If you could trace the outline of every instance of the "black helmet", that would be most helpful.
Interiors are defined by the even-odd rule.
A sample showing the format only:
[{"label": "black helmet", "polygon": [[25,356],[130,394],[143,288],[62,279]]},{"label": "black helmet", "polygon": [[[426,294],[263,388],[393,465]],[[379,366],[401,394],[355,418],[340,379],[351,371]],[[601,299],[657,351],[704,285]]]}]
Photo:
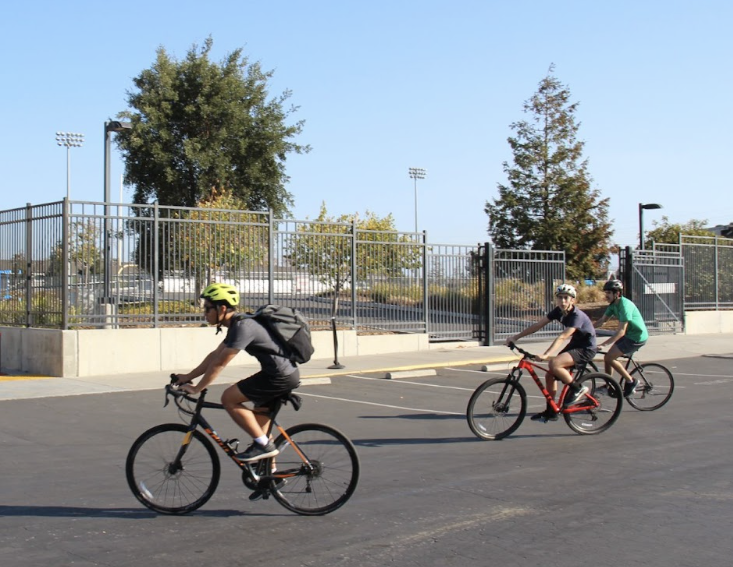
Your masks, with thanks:
[{"label": "black helmet", "polygon": [[618,280],[613,279],[606,282],[603,287],[603,291],[610,291],[617,292],[615,291],[622,292],[623,290],[623,286],[622,282]]}]

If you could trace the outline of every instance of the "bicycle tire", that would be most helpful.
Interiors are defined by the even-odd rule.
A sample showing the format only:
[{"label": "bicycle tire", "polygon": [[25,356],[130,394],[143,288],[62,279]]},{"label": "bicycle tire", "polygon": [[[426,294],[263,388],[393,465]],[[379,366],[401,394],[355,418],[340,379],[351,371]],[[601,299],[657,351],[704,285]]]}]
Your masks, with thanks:
[{"label": "bicycle tire", "polygon": [[182,442],[188,430],[188,426],[181,424],[163,424],[145,431],[131,446],[126,459],[126,475],[129,486],[134,496],[145,506],[154,511],[165,514],[185,514],[197,509],[207,502],[215,492],[220,478],[220,462],[214,446],[200,431],[194,430],[182,460],[182,467],[176,471],[171,470],[171,465],[177,456],[182,446]]},{"label": "bicycle tire", "polygon": [[301,515],[312,516],[323,515],[335,511],[346,503],[353,494],[358,483],[360,472],[360,462],[354,445],[344,434],[332,427],[320,424],[307,423],[294,426],[286,430],[287,435],[308,460],[310,465],[306,465],[291,443],[283,434],[274,441],[280,452],[276,457],[267,460],[271,468],[286,481],[279,486],[274,479],[270,484],[270,492],[277,501],[286,508]]},{"label": "bicycle tire", "polygon": [[626,398],[628,404],[640,411],[653,411],[662,407],[670,400],[674,390],[674,381],[672,373],[663,365],[656,363],[644,363],[636,366],[630,373],[631,377],[640,381],[634,393]]},{"label": "bicycle tire", "polygon": [[620,386],[611,376],[603,373],[589,373],[580,377],[577,381],[580,386],[589,388],[586,400],[569,408],[576,410],[570,413],[563,413],[563,417],[570,428],[579,434],[590,435],[598,434],[610,428],[617,420],[621,412],[623,404],[623,398]]},{"label": "bicycle tire", "polygon": [[[523,386],[507,377],[487,380],[476,389],[469,400],[466,412],[469,428],[480,440],[500,440],[508,436],[518,429],[526,415],[527,405],[527,396]],[[518,405],[513,401],[515,394],[519,396],[518,411],[512,412],[511,408]]]}]

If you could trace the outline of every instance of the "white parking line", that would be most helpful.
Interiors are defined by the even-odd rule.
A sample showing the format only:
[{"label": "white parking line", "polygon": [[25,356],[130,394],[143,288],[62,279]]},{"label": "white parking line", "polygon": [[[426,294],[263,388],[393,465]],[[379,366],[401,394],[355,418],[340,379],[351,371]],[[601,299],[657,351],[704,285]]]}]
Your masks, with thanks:
[{"label": "white parking line", "polygon": [[359,400],[350,399],[299,392],[298,395],[303,396],[319,398],[354,403],[358,404],[369,405],[415,412],[440,414],[449,415],[457,415],[464,416],[466,413],[451,412],[429,409],[415,408],[378,403]]},{"label": "white parking line", "polygon": [[364,380],[384,382],[387,382],[395,384],[405,384],[414,385],[437,388],[450,389],[473,392],[476,388],[467,388],[434,384],[430,384],[415,382],[404,380],[400,380],[396,382],[389,381],[381,378],[368,377],[364,376],[354,375],[344,375],[342,376],[347,377]]}]

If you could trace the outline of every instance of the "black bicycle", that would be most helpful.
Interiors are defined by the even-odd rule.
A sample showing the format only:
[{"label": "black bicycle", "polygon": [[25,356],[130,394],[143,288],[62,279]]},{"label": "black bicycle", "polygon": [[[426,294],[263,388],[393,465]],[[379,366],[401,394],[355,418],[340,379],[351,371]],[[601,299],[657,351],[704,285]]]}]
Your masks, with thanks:
[{"label": "black bicycle", "polygon": [[206,389],[196,398],[168,384],[165,388],[165,407],[172,396],[186,424],[169,423],[156,426],[143,433],[132,445],[126,460],[127,481],[135,497],[147,508],[163,514],[184,514],[198,509],[212,497],[218,485],[221,472],[219,457],[213,444],[204,434],[208,435],[240,469],[244,486],[253,491],[250,500],[273,498],[286,508],[301,515],[323,515],[334,511],[346,503],[355,491],[359,479],[360,465],[354,445],[344,434],[326,424],[306,423],[284,429],[276,421],[277,414],[284,404],[290,403],[297,412],[303,400],[292,392],[276,399],[268,408],[263,408],[271,418],[270,432],[276,428],[280,436],[274,441],[280,453],[274,457],[250,463],[236,460],[238,439],[222,440],[202,414],[203,408],[224,409],[221,404],[205,401]]},{"label": "black bicycle", "polygon": [[[625,360],[624,368],[638,383],[633,393],[625,398],[629,405],[640,411],[651,411],[661,408],[669,401],[674,391],[675,384],[671,371],[661,364],[653,362],[647,363],[640,363],[633,359],[633,353],[627,356],[618,357]],[[596,365],[591,360],[585,370],[598,372]],[[599,350],[598,354],[606,354]]]}]

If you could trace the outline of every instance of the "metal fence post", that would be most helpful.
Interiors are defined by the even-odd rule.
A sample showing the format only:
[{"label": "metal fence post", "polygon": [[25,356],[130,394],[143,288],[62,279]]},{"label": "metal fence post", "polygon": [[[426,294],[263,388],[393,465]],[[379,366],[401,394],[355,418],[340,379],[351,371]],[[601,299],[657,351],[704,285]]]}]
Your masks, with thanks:
[{"label": "metal fence post", "polygon": [[429,302],[428,269],[428,252],[426,243],[427,241],[427,233],[424,229],[421,234],[422,238],[422,254],[423,274],[422,278],[423,296],[423,305],[424,307],[423,312],[425,331],[429,339],[430,331],[430,327],[429,323],[430,319],[429,306]]},{"label": "metal fence post", "polygon": [[26,249],[25,253],[26,261],[26,287],[25,291],[26,301],[26,327],[31,327],[32,323],[31,310],[32,292],[31,288],[32,284],[32,253],[33,247],[32,214],[32,205],[29,203],[26,204]]},{"label": "metal fence post", "polygon": [[63,199],[62,214],[62,265],[61,269],[62,277],[61,291],[62,313],[62,324],[61,328],[67,331],[69,327],[68,322],[69,311],[68,307],[70,295],[70,288],[71,280],[69,240],[70,234],[70,202],[67,196]]},{"label": "metal fence post", "polygon": [[159,276],[159,262],[160,246],[159,235],[160,219],[159,215],[160,213],[158,200],[157,199],[154,203],[153,237],[153,261],[152,288],[153,298],[153,314],[154,328],[159,328],[159,318],[158,289],[157,280]]},{"label": "metal fence post", "polygon": [[268,303],[270,304],[274,303],[274,273],[275,251],[276,242],[275,233],[275,227],[273,215],[273,210],[269,208],[268,213]]},{"label": "metal fence post", "polygon": [[486,297],[484,318],[485,316],[485,338],[484,342],[485,346],[494,346],[494,332],[495,328],[494,321],[494,252],[493,245],[488,242],[484,244],[485,248],[484,265],[485,263],[485,293]]},{"label": "metal fence post", "polygon": [[351,243],[351,279],[351,309],[352,329],[356,331],[358,328],[356,302],[356,293],[358,273],[357,268],[357,254],[358,250],[357,239],[357,232],[356,217],[352,218]]}]

